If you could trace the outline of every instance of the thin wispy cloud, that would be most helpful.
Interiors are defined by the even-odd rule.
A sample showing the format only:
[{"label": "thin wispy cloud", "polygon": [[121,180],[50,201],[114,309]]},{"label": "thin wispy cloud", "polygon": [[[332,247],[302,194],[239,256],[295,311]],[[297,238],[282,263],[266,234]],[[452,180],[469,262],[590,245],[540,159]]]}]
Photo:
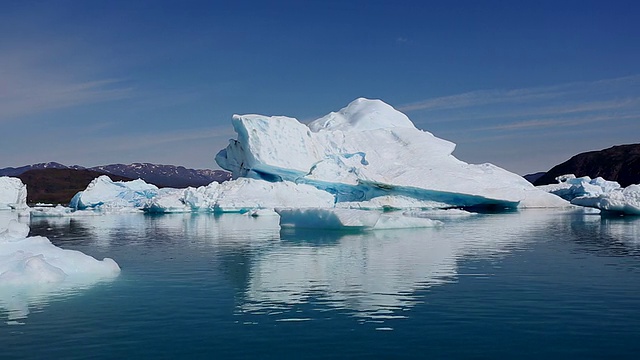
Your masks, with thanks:
[{"label": "thin wispy cloud", "polygon": [[527,88],[511,90],[484,90],[443,97],[434,98],[398,107],[403,111],[407,112],[416,124],[436,133],[454,133],[462,131],[470,135],[481,132],[504,132],[537,131],[536,136],[543,136],[542,132],[560,131],[562,128],[599,125],[616,126],[636,120],[640,120],[640,75],[587,82],[578,82],[542,87]]},{"label": "thin wispy cloud", "polygon": [[4,71],[0,83],[0,121],[4,122],[22,116],[27,116],[53,110],[101,102],[118,100],[130,97],[134,91],[131,87],[123,86],[123,82],[118,79],[78,80],[62,77],[38,77],[29,72],[12,72]]},{"label": "thin wispy cloud", "polygon": [[597,94],[609,94],[616,93],[622,88],[633,88],[637,91],[640,86],[640,74],[632,76],[588,82],[577,82],[550,86],[505,90],[499,89],[474,91],[453,95],[428,99],[399,106],[399,110],[405,112],[424,110],[456,109],[488,105],[503,104],[520,104],[537,101],[580,96],[587,97]]},{"label": "thin wispy cloud", "polygon": [[81,45],[65,39],[44,37],[30,39],[29,42],[7,41],[0,44],[0,122],[10,121],[25,116],[29,116],[54,110],[123,99],[133,96],[133,88],[123,79],[104,75],[103,63],[90,61],[81,56],[86,51]]},{"label": "thin wispy cloud", "polygon": [[104,144],[105,150],[109,148],[118,151],[141,150],[151,151],[155,148],[171,144],[187,144],[201,140],[208,140],[226,143],[228,139],[234,136],[233,129],[229,126],[220,126],[203,129],[192,129],[179,131],[156,132],[148,134],[126,134],[104,138],[98,141]]},{"label": "thin wispy cloud", "polygon": [[560,118],[544,119],[540,119],[517,122],[475,129],[473,130],[514,130],[537,129],[555,129],[563,127],[573,127],[586,125],[591,123],[606,122],[613,120],[627,120],[640,118],[640,113],[633,113],[635,114],[619,115],[612,115],[596,116],[567,119]]}]

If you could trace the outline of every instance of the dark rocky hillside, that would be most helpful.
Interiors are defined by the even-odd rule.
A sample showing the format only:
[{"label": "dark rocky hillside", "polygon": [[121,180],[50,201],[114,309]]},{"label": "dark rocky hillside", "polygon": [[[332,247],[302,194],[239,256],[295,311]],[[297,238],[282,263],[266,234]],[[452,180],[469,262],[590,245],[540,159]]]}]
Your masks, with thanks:
[{"label": "dark rocky hillside", "polygon": [[640,144],[630,144],[628,145],[621,145],[598,151],[592,151],[579,154],[573,157],[567,161],[552,168],[547,173],[536,180],[533,185],[543,185],[556,183],[555,177],[566,174],[574,174],[578,177],[584,176],[588,176],[592,178],[598,177],[602,177],[607,180],[617,181],[621,186],[625,187],[632,184],[640,184]]},{"label": "dark rocky hillside", "polygon": [[539,172],[535,173],[529,174],[523,176],[526,180],[533,184],[533,183],[545,174],[545,172]]},{"label": "dark rocky hillside", "polygon": [[60,204],[67,205],[76,193],[85,189],[90,182],[101,175],[108,175],[113,181],[130,181],[130,178],[84,169],[73,169],[48,168],[44,169],[39,169],[29,170],[17,176],[27,185],[27,203],[32,204],[41,202],[45,203]]}]

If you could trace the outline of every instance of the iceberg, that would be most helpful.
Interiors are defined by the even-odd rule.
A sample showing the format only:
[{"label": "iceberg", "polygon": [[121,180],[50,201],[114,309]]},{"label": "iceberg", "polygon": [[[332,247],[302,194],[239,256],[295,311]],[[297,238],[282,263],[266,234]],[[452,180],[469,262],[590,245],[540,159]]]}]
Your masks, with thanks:
[{"label": "iceberg", "polygon": [[630,185],[625,188],[620,188],[614,189],[605,193],[594,196],[583,196],[574,198],[570,203],[577,205],[596,208],[606,213],[622,214],[627,215],[640,215],[640,184]]},{"label": "iceberg", "polygon": [[122,181],[114,182],[106,175],[102,175],[92,181],[85,190],[77,193],[72,199],[70,203],[70,208],[77,210],[83,210],[90,209],[106,211],[120,211],[124,209],[136,210],[137,209],[142,209],[148,200],[156,196],[160,191],[157,186],[147,183],[140,179],[129,181],[128,182]]},{"label": "iceberg", "polygon": [[89,275],[100,277],[112,277],[120,272],[120,268],[114,260],[106,258],[101,261],[75,250],[64,250],[53,245],[47,238],[39,236],[27,237],[30,228],[25,224],[20,223],[15,220],[11,220],[5,229],[0,229],[0,287],[9,284],[25,284],[59,282],[65,280],[66,276]]},{"label": "iceberg", "polygon": [[380,207],[396,208],[400,204],[425,204],[438,207],[492,207],[505,208],[528,207],[561,207],[569,205],[566,201],[536,188],[521,177],[491,164],[472,165],[459,160],[452,155],[455,144],[416,128],[408,117],[382,101],[359,98],[340,111],[331,113],[306,125],[293,118],[284,116],[234,115],[231,122],[238,138],[231,140],[228,146],[216,155],[218,165],[232,173],[233,178],[254,178],[272,182],[285,181],[311,185],[334,195],[337,204],[348,203],[347,207],[357,207],[360,202],[363,208]]},{"label": "iceberg", "polygon": [[588,176],[584,176],[579,178],[572,174],[562,175],[563,176],[556,177],[558,184],[553,184],[537,186],[538,189],[551,193],[569,201],[575,198],[584,196],[593,197],[607,193],[613,190],[621,188],[620,184],[614,181],[609,181],[599,177],[592,179]]},{"label": "iceberg", "polygon": [[15,209],[23,209],[27,208],[27,189],[25,184],[18,178],[3,176],[0,179],[0,210]]},{"label": "iceberg", "polygon": [[9,319],[12,323],[27,316],[30,304],[47,302],[43,300],[51,296],[58,296],[68,293],[75,293],[79,289],[87,288],[99,282],[113,280],[120,272],[120,267],[113,259],[107,258],[100,261],[79,251],[62,249],[53,245],[46,237],[36,236],[28,237],[29,229],[27,225],[12,219],[6,224],[0,224],[0,307],[7,308]]},{"label": "iceberg", "polygon": [[538,186],[538,188],[568,200],[574,205],[599,209],[606,213],[633,215],[640,215],[640,185],[630,185],[623,189],[618,182],[605,180],[601,176],[591,180],[590,176],[585,176],[578,178],[572,174],[568,174],[557,177],[558,184],[554,184]]},{"label": "iceberg", "polygon": [[292,183],[288,181],[272,182],[249,178],[242,178],[231,181],[220,183],[214,182],[204,187],[181,189],[174,189],[158,194],[147,202],[143,209],[148,212],[213,212],[217,213],[232,212],[246,212],[251,210],[264,209],[271,210],[277,207],[294,207],[298,208],[317,207],[333,207],[335,200],[333,195],[309,185]]}]

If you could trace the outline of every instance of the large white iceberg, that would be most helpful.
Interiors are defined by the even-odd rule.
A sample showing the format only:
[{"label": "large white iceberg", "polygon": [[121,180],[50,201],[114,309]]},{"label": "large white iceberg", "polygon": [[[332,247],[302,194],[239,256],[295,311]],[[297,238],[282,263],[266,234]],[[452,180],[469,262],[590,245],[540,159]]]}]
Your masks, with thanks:
[{"label": "large white iceberg", "polygon": [[[359,98],[338,112],[333,112],[305,126],[290,116],[234,115],[231,121],[238,137],[216,155],[216,161],[223,168],[232,172],[234,178],[248,177],[273,181],[290,181],[300,184],[308,184],[334,194],[338,203],[347,202],[351,203],[362,202],[369,204],[376,198],[393,199],[401,197],[441,207],[472,207],[476,206],[517,207],[555,207],[568,205],[562,199],[537,189],[523,178],[491,164],[471,165],[456,159],[452,154],[455,144],[416,128],[407,116],[382,101]],[[375,203],[383,207],[384,201]]]},{"label": "large white iceberg", "polygon": [[22,209],[26,208],[27,190],[26,185],[18,178],[2,176],[0,179],[0,210],[7,209]]}]

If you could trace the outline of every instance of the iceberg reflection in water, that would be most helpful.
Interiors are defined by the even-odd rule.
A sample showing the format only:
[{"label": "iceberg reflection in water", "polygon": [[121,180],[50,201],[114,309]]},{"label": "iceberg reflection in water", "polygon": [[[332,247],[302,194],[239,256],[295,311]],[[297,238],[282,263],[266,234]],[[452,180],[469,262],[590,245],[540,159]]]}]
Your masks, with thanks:
[{"label": "iceberg reflection in water", "polygon": [[[172,250],[173,257],[180,258],[182,249],[210,249],[211,262],[241,254],[241,262],[224,262],[222,272],[244,273],[241,296],[237,299],[238,314],[266,314],[287,316],[298,311],[297,306],[311,302],[317,310],[335,309],[351,313],[362,320],[374,320],[404,317],[402,313],[421,301],[417,291],[456,281],[459,276],[457,262],[464,258],[490,258],[501,256],[522,245],[535,227],[552,219],[557,213],[531,210],[524,215],[519,213],[494,215],[460,216],[443,214],[439,219],[446,224],[443,228],[388,230],[359,233],[336,231],[279,229],[277,216],[260,217],[232,214],[218,216],[203,214],[178,214],[154,216],[138,214],[118,214],[87,218],[34,218],[31,225],[52,235],[52,239],[72,231],[76,236],[65,239],[65,245],[91,246],[110,254],[122,246],[163,249],[163,255]],[[137,259],[128,259],[143,264],[154,259],[145,253]],[[39,303],[46,303],[47,296],[42,295]],[[461,274],[479,276],[487,274]],[[163,271],[171,271],[168,265]]]},{"label": "iceberg reflection in water", "polygon": [[[349,233],[334,231],[304,231],[284,228],[280,233],[281,241],[278,246],[269,249],[256,258],[252,266],[245,302],[240,307],[241,311],[259,313],[297,311],[296,306],[312,301],[317,305],[350,311],[363,320],[374,320],[403,317],[402,313],[421,301],[415,292],[455,281],[459,275],[457,262],[466,257],[494,257],[501,256],[522,245],[527,239],[526,235],[542,223],[553,218],[554,214],[532,211],[524,218],[518,214],[512,214],[462,219],[450,218],[451,222],[465,225],[453,227],[458,234],[452,234],[450,228],[437,228]],[[462,274],[482,277],[488,274]],[[473,226],[482,223],[481,227]]]}]

